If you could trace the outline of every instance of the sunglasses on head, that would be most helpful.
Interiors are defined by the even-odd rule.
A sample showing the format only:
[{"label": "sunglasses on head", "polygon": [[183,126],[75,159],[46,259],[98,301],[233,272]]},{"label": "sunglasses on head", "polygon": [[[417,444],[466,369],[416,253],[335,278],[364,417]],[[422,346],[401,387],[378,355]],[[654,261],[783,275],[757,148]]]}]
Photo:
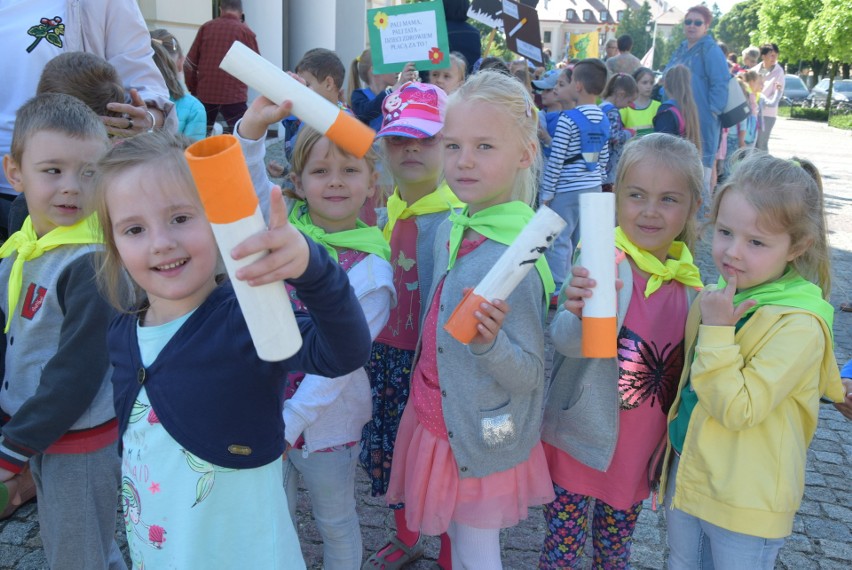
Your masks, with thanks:
[{"label": "sunglasses on head", "polygon": [[687,19],[685,20],[684,21],[684,25],[687,26],[693,26],[699,27],[703,26],[703,20],[699,19],[694,20],[692,19]]}]

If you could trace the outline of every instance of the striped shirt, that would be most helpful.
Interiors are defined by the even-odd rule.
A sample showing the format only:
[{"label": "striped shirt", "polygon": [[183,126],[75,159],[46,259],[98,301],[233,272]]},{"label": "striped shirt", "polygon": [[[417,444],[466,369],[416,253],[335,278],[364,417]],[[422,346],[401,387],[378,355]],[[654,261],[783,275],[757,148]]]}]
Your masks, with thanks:
[{"label": "striped shirt", "polygon": [[[584,160],[579,160],[565,164],[566,159],[578,155],[581,151],[580,136],[578,126],[563,112],[558,121],[551,147],[551,154],[546,163],[544,176],[540,190],[540,200],[549,201],[558,193],[573,191],[597,187],[603,183],[605,167],[609,158],[609,145],[605,143],[600,153],[598,167],[593,171],[587,170]],[[594,123],[600,122],[604,116],[600,108],[596,105],[582,105],[575,108],[585,114],[588,119]]]}]

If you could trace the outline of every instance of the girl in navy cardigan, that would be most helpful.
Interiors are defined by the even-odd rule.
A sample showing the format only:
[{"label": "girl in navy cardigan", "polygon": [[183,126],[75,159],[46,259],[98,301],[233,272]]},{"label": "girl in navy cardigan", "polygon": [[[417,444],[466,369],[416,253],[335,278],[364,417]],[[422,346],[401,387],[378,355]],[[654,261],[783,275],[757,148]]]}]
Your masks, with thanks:
[{"label": "girl in navy cardigan", "polygon": [[[294,369],[329,377],[340,376],[364,365],[369,355],[370,337],[364,317],[343,270],[326,252],[289,225],[281,191],[271,192],[269,230],[245,240],[231,252],[235,259],[268,249],[269,255],[239,271],[237,276],[254,286],[287,278],[311,314],[296,313],[304,344],[297,354],[279,363],[259,360],[231,285],[216,278],[219,262],[215,240],[184,158],[182,144],[170,134],[159,132],[140,135],[113,148],[99,165],[96,196],[107,247],[101,276],[109,297],[118,308],[134,307],[111,323],[108,340],[122,453],[121,501],[133,567],[209,567],[304,568],[297,537],[288,513],[280,459],[285,448],[282,409],[287,372]],[[135,295],[125,304],[119,295],[127,274],[132,279]]]}]

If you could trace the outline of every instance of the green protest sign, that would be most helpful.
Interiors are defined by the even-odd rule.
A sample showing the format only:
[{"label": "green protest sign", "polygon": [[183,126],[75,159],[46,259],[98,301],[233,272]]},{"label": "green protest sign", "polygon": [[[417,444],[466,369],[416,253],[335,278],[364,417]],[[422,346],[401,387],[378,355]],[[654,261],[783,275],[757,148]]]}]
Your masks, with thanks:
[{"label": "green protest sign", "polygon": [[367,22],[374,73],[380,74],[401,71],[407,62],[414,62],[418,70],[439,69],[449,67],[449,45],[442,2],[438,1],[384,7],[367,10]]}]

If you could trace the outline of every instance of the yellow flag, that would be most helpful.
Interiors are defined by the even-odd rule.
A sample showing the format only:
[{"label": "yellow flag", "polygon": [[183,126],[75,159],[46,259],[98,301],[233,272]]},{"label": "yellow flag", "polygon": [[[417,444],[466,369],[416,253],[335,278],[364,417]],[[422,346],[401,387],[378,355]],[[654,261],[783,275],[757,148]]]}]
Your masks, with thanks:
[{"label": "yellow flag", "polygon": [[580,59],[591,58],[598,58],[600,53],[599,50],[599,33],[596,31],[583,34],[572,34],[570,38],[569,53],[569,58],[576,58]]}]

